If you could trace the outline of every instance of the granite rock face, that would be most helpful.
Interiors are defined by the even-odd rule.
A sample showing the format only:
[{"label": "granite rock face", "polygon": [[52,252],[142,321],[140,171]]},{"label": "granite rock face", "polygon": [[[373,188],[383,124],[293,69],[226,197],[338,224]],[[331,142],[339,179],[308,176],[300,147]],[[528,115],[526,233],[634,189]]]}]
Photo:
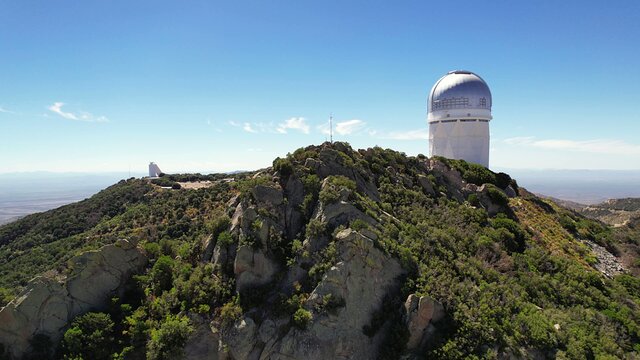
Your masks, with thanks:
[{"label": "granite rock face", "polygon": [[234,264],[234,272],[236,276],[236,286],[239,292],[249,291],[253,287],[264,285],[271,282],[278,269],[278,264],[265,255],[261,249],[256,250],[244,245],[238,248]]},{"label": "granite rock face", "polygon": [[428,297],[419,297],[411,293],[404,304],[406,313],[405,322],[409,331],[410,335],[406,345],[409,351],[413,351],[420,350],[428,339],[430,333],[433,328],[432,324],[441,320],[444,316],[444,309],[441,304]]},{"label": "granite rock face", "polygon": [[[363,327],[370,324],[373,314],[381,308],[385,296],[398,291],[399,283],[398,278],[403,275],[404,271],[397,260],[384,254],[374,246],[374,240],[349,228],[336,234],[337,257],[335,263],[311,293],[304,306],[313,314],[312,319],[304,330],[290,324],[288,319],[263,319],[259,326],[250,316],[245,316],[230,329],[223,332],[221,339],[222,347],[227,349],[231,359],[368,359],[375,358],[379,347],[379,337],[369,337],[363,333]],[[331,311],[318,311],[327,297],[334,299],[338,305]]]},{"label": "granite rock face", "polygon": [[104,246],[98,250],[86,252],[71,259],[69,263],[70,273],[62,280],[43,277],[35,277],[20,295],[0,311],[0,341],[13,358],[20,358],[29,348],[29,341],[35,335],[40,334],[48,336],[55,345],[60,340],[66,327],[75,317],[90,311],[105,309],[111,296],[118,293],[132,274],[144,268],[148,261],[142,250],[126,240],[119,240],[114,244]]}]

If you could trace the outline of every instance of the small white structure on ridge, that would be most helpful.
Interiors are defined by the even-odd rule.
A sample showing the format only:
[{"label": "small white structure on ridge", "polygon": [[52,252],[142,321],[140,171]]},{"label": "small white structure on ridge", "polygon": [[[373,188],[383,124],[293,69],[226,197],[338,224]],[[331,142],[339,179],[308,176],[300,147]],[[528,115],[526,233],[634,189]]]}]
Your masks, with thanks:
[{"label": "small white structure on ridge", "polygon": [[440,156],[453,159],[459,159],[489,167],[489,145],[490,141],[489,128],[489,122],[492,118],[491,112],[492,98],[489,88],[485,81],[473,72],[457,70],[448,73],[437,81],[431,90],[428,100],[429,146],[430,156]]},{"label": "small white structure on ridge", "polygon": [[159,176],[162,172],[158,166],[158,165],[153,162],[150,162],[149,167],[149,177],[159,177]]}]

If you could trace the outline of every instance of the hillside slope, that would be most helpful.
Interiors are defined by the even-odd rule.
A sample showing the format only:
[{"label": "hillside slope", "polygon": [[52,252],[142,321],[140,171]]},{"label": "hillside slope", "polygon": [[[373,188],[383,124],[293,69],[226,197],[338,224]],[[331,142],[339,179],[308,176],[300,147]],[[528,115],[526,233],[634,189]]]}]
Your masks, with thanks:
[{"label": "hillside slope", "polygon": [[[520,189],[509,176],[459,161],[408,155],[379,148],[354,151],[345,143],[324,144],[300,149],[260,171],[234,175],[233,180],[216,176],[166,176],[160,185],[183,184],[173,191],[142,180],[126,180],[83,202],[29,217],[0,228],[0,275],[5,301],[23,291],[0,312],[0,336],[5,357],[167,359],[183,356],[193,359],[443,358],[633,358],[640,353],[640,280],[629,273],[639,260],[631,249],[640,241],[633,231],[622,233]],[[118,274],[111,287],[95,289],[86,297],[72,285],[106,272]],[[139,266],[118,265],[111,260],[109,244],[133,244]],[[51,320],[42,314],[62,314],[76,320],[45,327]],[[89,312],[73,310],[77,298],[89,298],[83,305]],[[19,341],[19,332],[27,328],[30,341]],[[28,283],[26,279],[50,269],[55,269]],[[208,180],[207,185],[183,186],[197,180]],[[613,254],[627,256],[623,266]],[[81,250],[94,250],[88,258]]]}]

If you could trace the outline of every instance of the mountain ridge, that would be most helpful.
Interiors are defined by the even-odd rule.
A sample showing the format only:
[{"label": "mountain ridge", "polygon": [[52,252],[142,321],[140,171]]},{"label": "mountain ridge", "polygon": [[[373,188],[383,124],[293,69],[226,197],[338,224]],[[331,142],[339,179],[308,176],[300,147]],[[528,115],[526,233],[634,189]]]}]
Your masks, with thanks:
[{"label": "mountain ridge", "polygon": [[[84,249],[96,249],[125,237],[139,248],[150,263],[119,292],[113,306],[79,316],[54,334],[32,333],[62,341],[43,347],[5,348],[8,354],[35,354],[49,356],[88,356],[85,349],[91,349],[91,325],[98,318],[114,330],[98,345],[123,358],[166,358],[181,354],[189,358],[400,358],[516,357],[520,358],[630,356],[638,353],[638,280],[627,273],[637,268],[637,236],[632,232],[623,234],[527,192],[507,175],[462,161],[407,155],[379,147],[355,151],[343,142],[298,149],[284,158],[275,159],[272,168],[229,176],[166,175],[158,186],[145,180],[124,180],[88,200],[0,227],[1,287],[20,286],[35,290],[27,278],[55,266],[64,275],[66,262]],[[608,253],[621,268],[600,270],[596,265],[605,262],[588,242],[599,245],[601,254]],[[35,267],[26,253],[48,255]],[[179,184],[209,180],[209,185],[194,189]],[[626,253],[630,259],[624,267],[612,253]],[[19,307],[15,300],[2,310]],[[25,269],[23,274],[11,273],[10,269]],[[177,183],[176,190],[160,188]],[[5,340],[0,324],[0,343]]]}]

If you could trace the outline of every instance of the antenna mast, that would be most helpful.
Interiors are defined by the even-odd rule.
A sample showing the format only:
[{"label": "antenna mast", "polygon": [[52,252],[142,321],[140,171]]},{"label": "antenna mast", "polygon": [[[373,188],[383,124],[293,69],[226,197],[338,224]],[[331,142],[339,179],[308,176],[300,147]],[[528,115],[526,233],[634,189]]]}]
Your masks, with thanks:
[{"label": "antenna mast", "polygon": [[332,145],[333,141],[332,134],[333,133],[332,120],[332,114],[330,114],[330,142]]}]

